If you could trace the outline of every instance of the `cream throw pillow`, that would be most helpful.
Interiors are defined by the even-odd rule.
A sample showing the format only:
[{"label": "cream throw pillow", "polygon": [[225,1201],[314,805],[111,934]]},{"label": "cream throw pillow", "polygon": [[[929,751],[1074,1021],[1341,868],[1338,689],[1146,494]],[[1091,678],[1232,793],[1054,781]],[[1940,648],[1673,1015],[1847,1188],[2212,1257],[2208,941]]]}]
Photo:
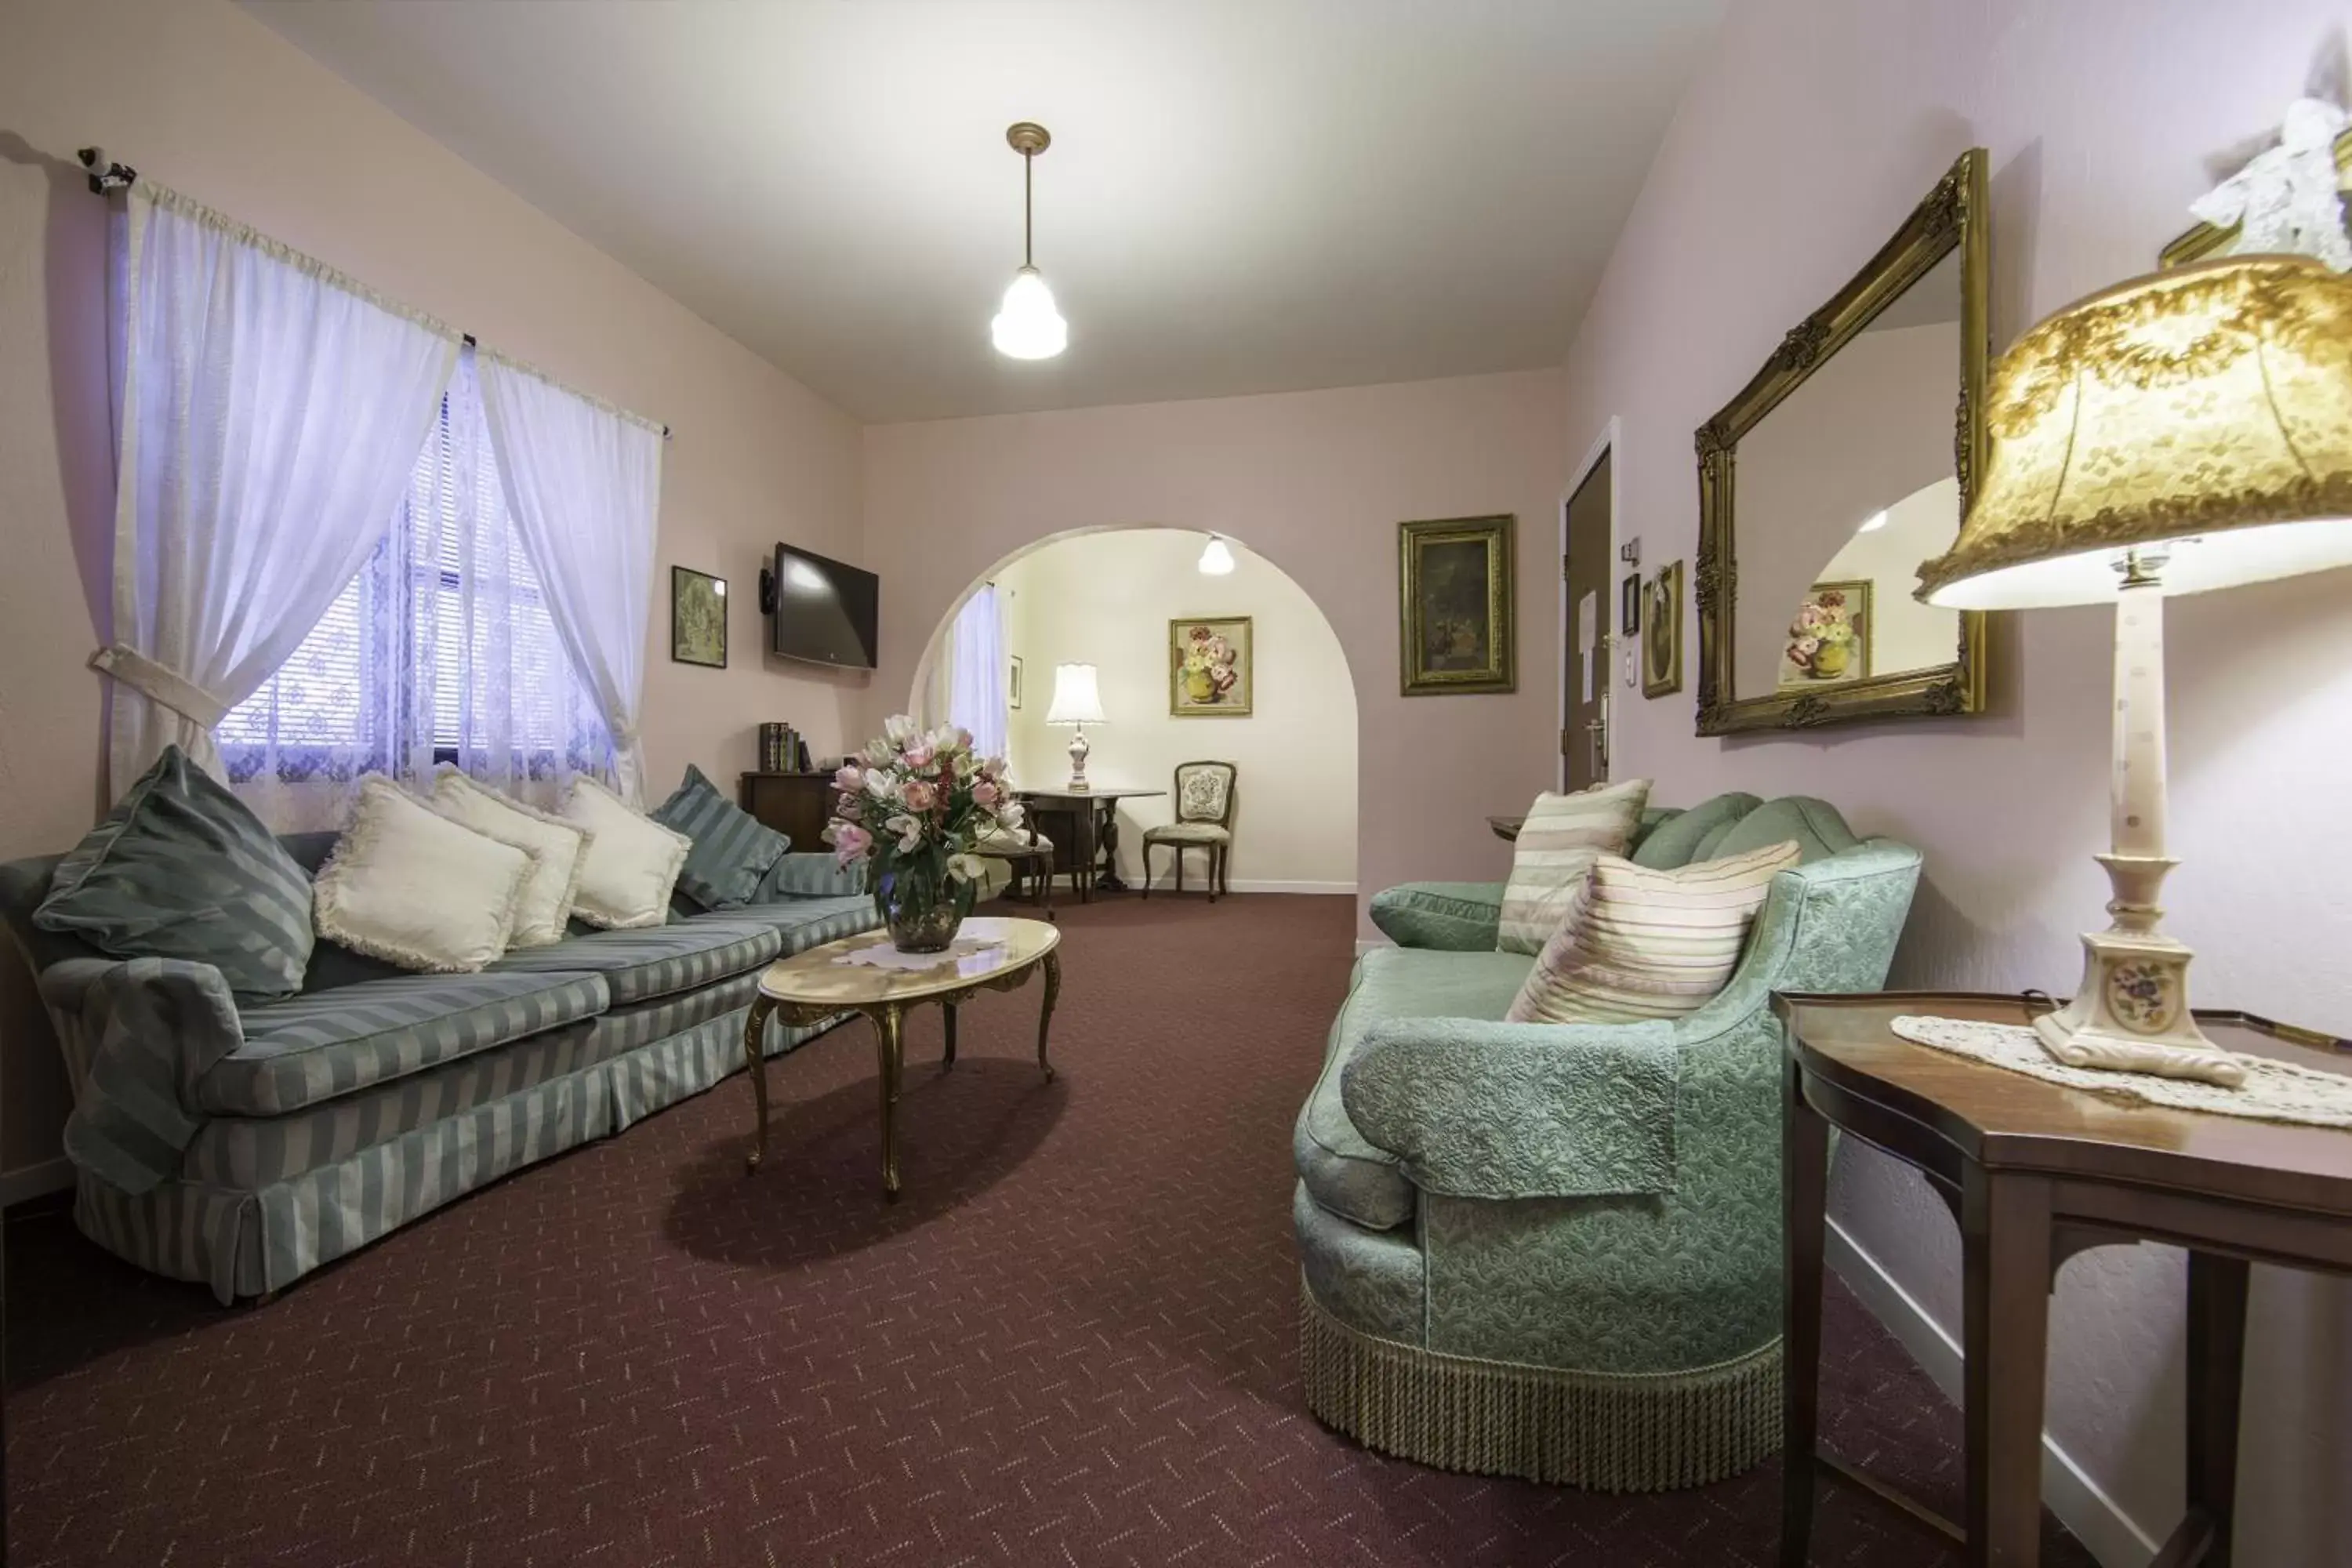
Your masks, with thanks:
[{"label": "cream throw pillow", "polygon": [[1681,1017],[1715,997],[1730,980],[1775,875],[1800,863],[1799,845],[1789,840],[1733,857],[1673,868],[1648,868],[1612,856],[1593,866],[1562,929],[1549,940],[1506,1016],[1509,1022],[1612,1023]]},{"label": "cream throw pillow", "polygon": [[411,970],[436,973],[473,973],[499,958],[507,947],[522,888],[533,869],[532,853],[492,839],[441,816],[381,776],[363,779],[353,819],[314,883],[314,921],[319,934],[352,950]]},{"label": "cream throw pillow", "polygon": [[594,781],[584,777],[575,780],[562,810],[562,819],[587,833],[573,912],[583,922],[610,929],[633,929],[662,925],[667,921],[672,892],[693,840],[640,814]]},{"label": "cream throw pillow", "polygon": [[1596,860],[1603,855],[1623,856],[1640,822],[1652,784],[1648,779],[1640,779],[1568,795],[1543,793],[1535,798],[1515,843],[1513,865],[1500,913],[1496,942],[1497,951],[1536,954],[1559,928],[1571,900]]},{"label": "cream throw pillow", "polygon": [[590,836],[584,829],[494,792],[446,763],[437,773],[429,805],[443,817],[501,843],[536,855],[520,899],[509,947],[530,948],[553,944],[565,935]]}]

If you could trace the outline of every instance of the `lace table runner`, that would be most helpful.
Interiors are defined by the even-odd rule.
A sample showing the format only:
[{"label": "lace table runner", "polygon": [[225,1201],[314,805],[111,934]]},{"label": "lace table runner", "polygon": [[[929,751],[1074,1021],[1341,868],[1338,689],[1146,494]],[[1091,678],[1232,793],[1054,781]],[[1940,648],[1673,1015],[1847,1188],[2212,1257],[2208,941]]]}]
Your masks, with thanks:
[{"label": "lace table runner", "polygon": [[2149,1075],[2071,1068],[2050,1058],[2032,1026],[1905,1015],[1893,1020],[1892,1031],[1904,1039],[1990,1065],[2113,1099],[2182,1110],[2333,1128],[2352,1129],[2352,1077],[2255,1056],[2231,1054],[2247,1073],[2243,1085],[2235,1089]]},{"label": "lace table runner", "polygon": [[835,964],[862,965],[901,971],[920,971],[951,964],[1006,946],[1003,941],[958,938],[941,952],[927,953],[904,952],[884,942],[853,951],[834,960]]}]

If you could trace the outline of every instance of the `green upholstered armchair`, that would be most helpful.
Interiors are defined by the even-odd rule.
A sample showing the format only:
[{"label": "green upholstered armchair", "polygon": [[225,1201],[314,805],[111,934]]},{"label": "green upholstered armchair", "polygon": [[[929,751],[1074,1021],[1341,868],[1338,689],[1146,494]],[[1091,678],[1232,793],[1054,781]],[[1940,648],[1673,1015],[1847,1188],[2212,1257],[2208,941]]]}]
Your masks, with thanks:
[{"label": "green upholstered armchair", "polygon": [[1919,874],[1918,853],[1889,839],[1856,839],[1832,807],[1811,799],[1726,795],[1686,812],[1652,814],[1632,857],[1645,865],[1675,866],[1795,838],[1805,858],[1776,879],[1728,988],[1685,1019],[1614,1026],[1501,1023],[1533,959],[1492,950],[1501,885],[1421,884],[1377,897],[1373,918],[1403,945],[1366,952],[1329,1037],[1324,1073],[1297,1122],[1295,1221],[1302,1265],[1302,1364],[1308,1402],[1318,1417],[1379,1450],[1446,1468],[1626,1491],[1705,1484],[1753,1466],[1777,1448],[1780,1405],[1780,1037],[1767,1003],[1772,991],[1872,991],[1882,984]]}]

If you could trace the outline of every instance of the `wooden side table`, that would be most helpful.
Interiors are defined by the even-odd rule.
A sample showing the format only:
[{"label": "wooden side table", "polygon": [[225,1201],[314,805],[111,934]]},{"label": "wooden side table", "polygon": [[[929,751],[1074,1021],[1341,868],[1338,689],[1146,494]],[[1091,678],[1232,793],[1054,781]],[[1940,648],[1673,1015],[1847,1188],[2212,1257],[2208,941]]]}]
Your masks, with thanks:
[{"label": "wooden side table", "polygon": [[[2111,1100],[1902,1040],[1889,1026],[1905,1013],[2024,1025],[2038,1008],[2019,996],[1927,994],[1775,996],[1785,1028],[1784,1183],[1786,1335],[1783,1568],[1805,1563],[1814,1501],[1815,1459],[1967,1542],[1967,1562],[1980,1568],[2033,1568],[2039,1553],[2047,1299],[2061,1263],[2088,1247],[2153,1239],[2189,1248],[2187,1514],[2156,1561],[2157,1568],[2229,1568],[2231,1542],[2249,1261],[2352,1273],[2352,1131],[2196,1113]],[[1964,1240],[1966,1519],[1955,1527],[1816,1452],[1829,1130],[1834,1126],[1921,1170],[1954,1213]],[[2225,1048],[2352,1075],[2352,1044],[2236,1013],[2199,1013],[2207,1034]]]}]

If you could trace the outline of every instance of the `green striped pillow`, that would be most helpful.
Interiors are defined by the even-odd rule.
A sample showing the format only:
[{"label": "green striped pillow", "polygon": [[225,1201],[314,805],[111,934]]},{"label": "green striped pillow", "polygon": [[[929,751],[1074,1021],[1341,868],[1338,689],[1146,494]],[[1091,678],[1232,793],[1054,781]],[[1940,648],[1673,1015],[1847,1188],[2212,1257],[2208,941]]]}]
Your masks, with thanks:
[{"label": "green striped pillow", "polygon": [[59,862],[32,922],[46,931],[74,935],[110,957],[183,960],[212,964],[241,1002],[279,998],[299,992],[314,944],[311,878],[244,805],[173,745],[131,786],[110,815]]},{"label": "green striped pillow", "polygon": [[1515,840],[1513,864],[1504,895],[1496,942],[1496,951],[1537,954],[1559,927],[1571,900],[1598,858],[1626,854],[1647,800],[1652,782],[1641,779],[1572,794],[1542,793],[1536,797]]},{"label": "green striped pillow", "polygon": [[689,764],[680,787],[649,816],[655,820],[690,838],[693,844],[677,879],[677,888],[708,910],[739,907],[749,902],[770,868],[790,848],[790,838],[765,826],[724,797],[696,766]]},{"label": "green striped pillow", "polygon": [[1507,1015],[1507,1022],[1612,1023],[1681,1017],[1706,1004],[1729,983],[1775,875],[1800,863],[1799,845],[1790,840],[1729,858],[1674,868],[1652,868],[1610,856],[1595,863],[1561,929],[1549,940]]}]

